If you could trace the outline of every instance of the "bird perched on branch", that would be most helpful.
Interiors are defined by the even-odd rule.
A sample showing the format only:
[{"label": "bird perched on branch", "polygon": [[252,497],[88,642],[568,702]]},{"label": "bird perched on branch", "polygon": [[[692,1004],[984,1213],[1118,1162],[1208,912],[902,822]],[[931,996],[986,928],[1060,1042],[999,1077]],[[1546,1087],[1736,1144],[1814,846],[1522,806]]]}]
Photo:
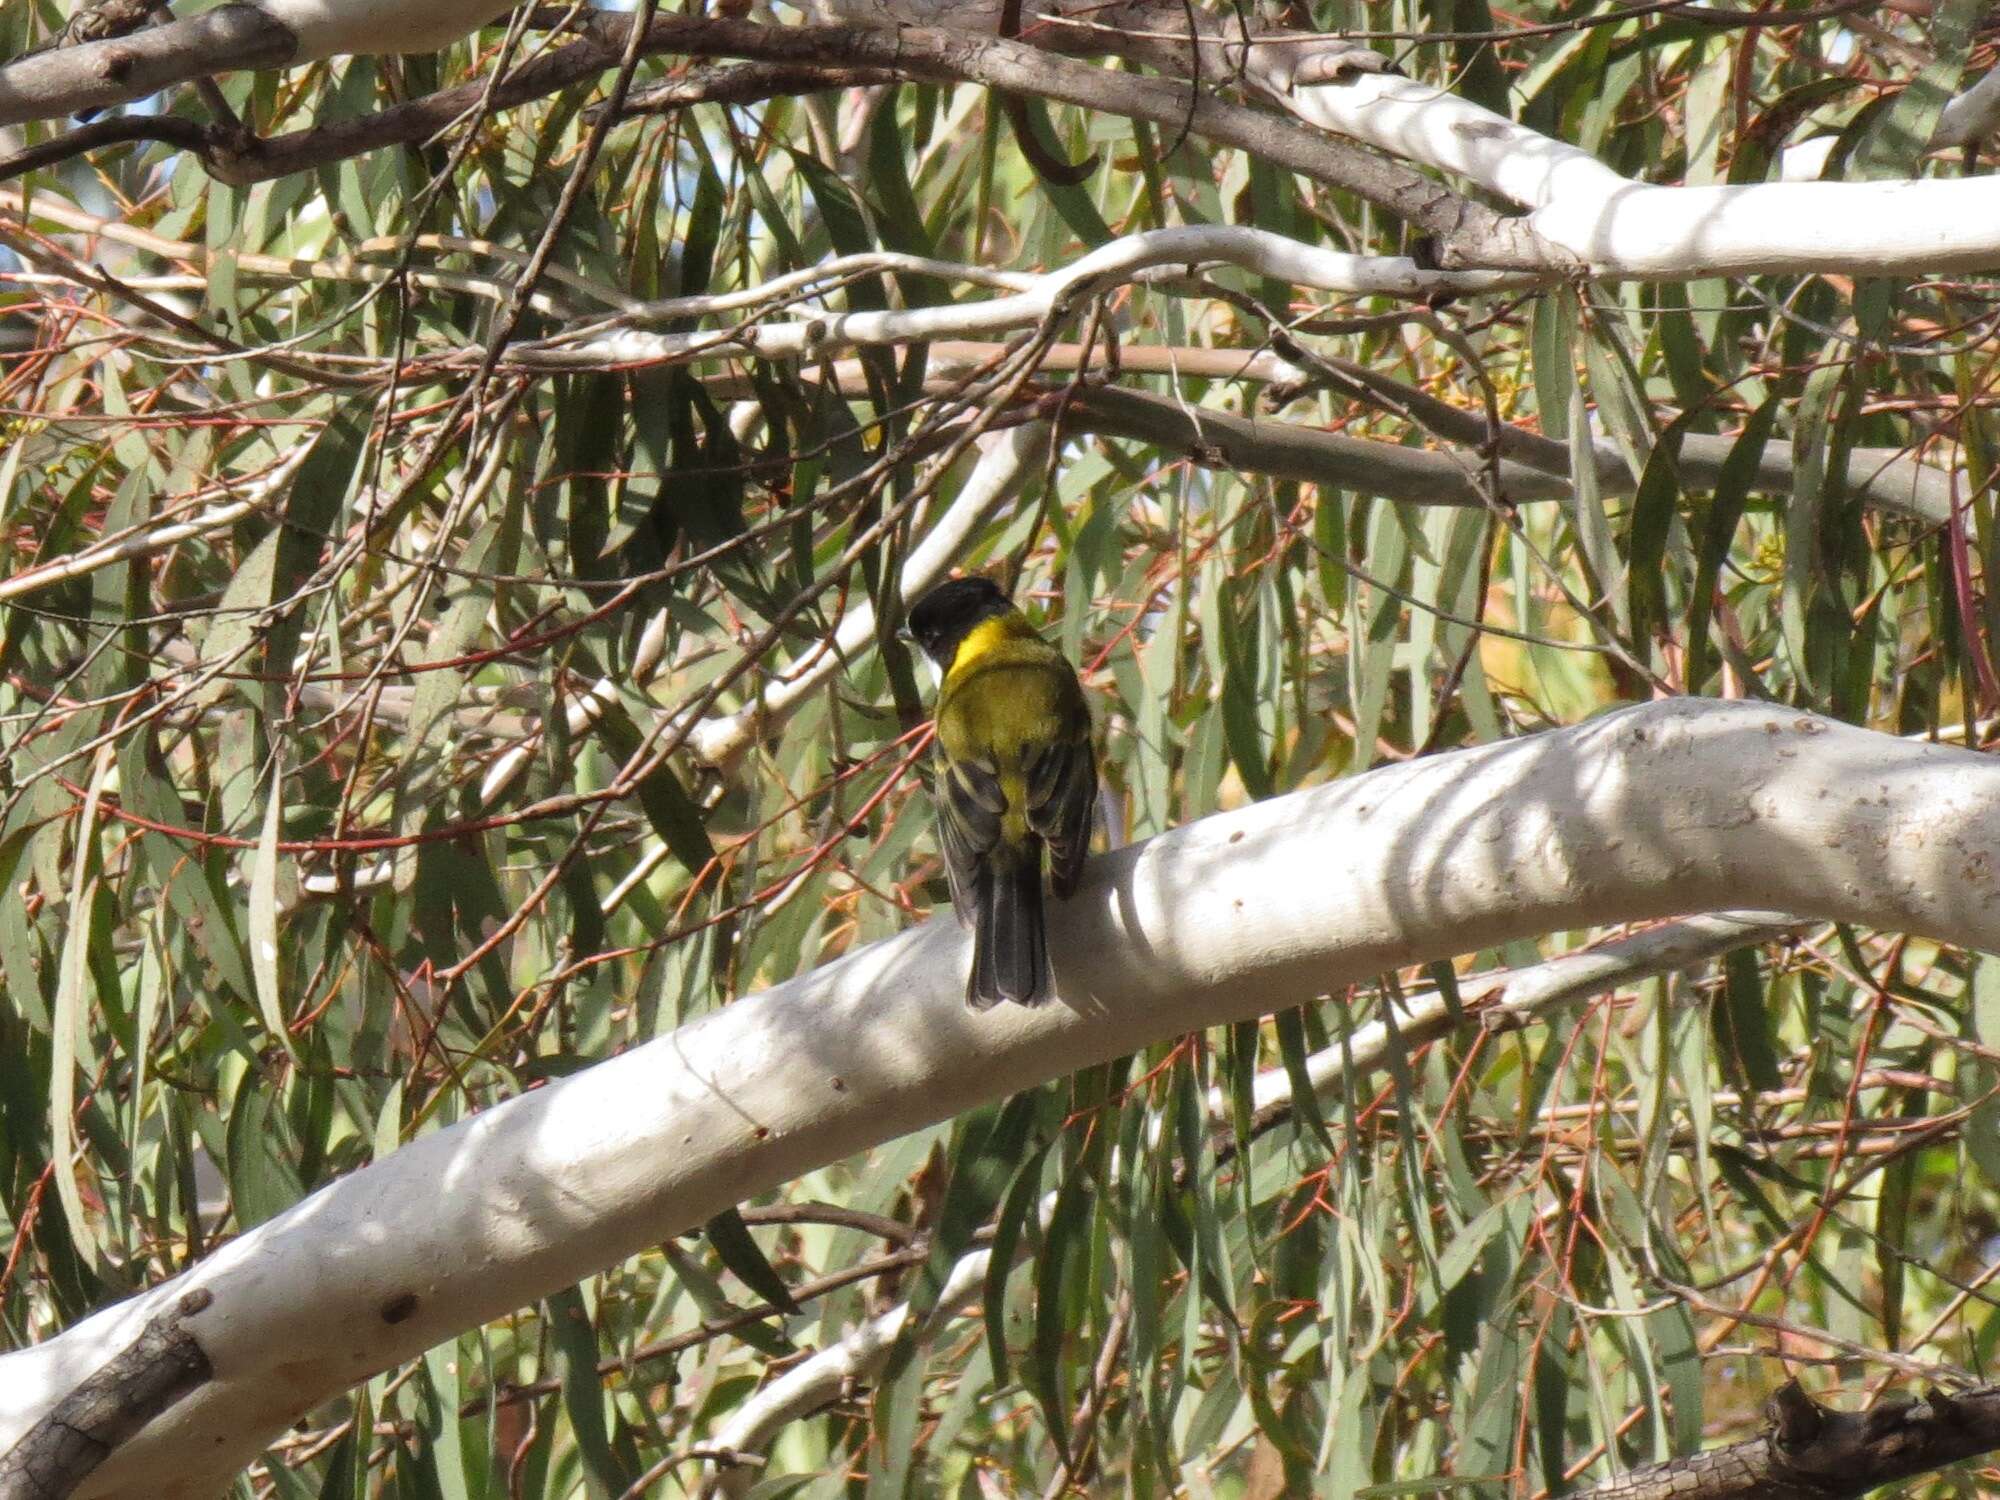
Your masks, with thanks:
[{"label": "bird perched on branch", "polygon": [[909,612],[908,631],[943,673],[935,715],[942,762],[934,788],[941,846],[956,912],[975,934],[967,1004],[980,1011],[1006,1000],[1033,1006],[1052,994],[1043,905],[1044,853],[1051,887],[1060,899],[1073,895],[1089,845],[1098,782],[1089,711],[1076,671],[989,579],[968,576],[932,588]]}]

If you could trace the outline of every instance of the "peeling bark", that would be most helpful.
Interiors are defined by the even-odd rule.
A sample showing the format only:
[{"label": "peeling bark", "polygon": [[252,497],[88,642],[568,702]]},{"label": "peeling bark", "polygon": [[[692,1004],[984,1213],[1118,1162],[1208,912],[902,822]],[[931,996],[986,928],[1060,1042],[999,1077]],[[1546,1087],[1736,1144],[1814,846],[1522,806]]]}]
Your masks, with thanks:
[{"label": "peeling bark", "polygon": [[212,1377],[210,1362],[196,1338],[182,1326],[183,1319],[206,1309],[214,1299],[207,1290],[194,1290],[148,1323],[130,1345],[75,1387],[0,1457],[0,1500],[62,1500],[73,1492],[109,1455],[161,1413]]},{"label": "peeling bark", "polygon": [[2000,1387],[1956,1395],[1933,1391],[1924,1400],[1882,1403],[1864,1413],[1842,1413],[1817,1404],[1794,1382],[1788,1382],[1766,1404],[1772,1431],[1758,1438],[1638,1470],[1578,1493],[1577,1500],[1851,1500],[1881,1486],[1915,1477],[2000,1447]]}]

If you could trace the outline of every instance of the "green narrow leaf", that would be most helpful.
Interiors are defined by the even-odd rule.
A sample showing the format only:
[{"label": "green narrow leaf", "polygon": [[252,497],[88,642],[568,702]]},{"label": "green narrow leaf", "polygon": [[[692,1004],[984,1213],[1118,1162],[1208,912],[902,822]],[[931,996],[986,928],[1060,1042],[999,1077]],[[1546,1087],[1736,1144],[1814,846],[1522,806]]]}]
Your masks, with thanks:
[{"label": "green narrow leaf", "polygon": [[1187,1165],[1187,1197],[1194,1204],[1191,1218],[1182,1211],[1180,1194],[1170,1194],[1167,1199],[1170,1214],[1179,1216],[1186,1236],[1176,1236],[1177,1245],[1186,1245],[1187,1258],[1203,1293],[1223,1319],[1233,1327],[1239,1322],[1229,1279],[1230,1267],[1222,1241],[1220,1212],[1214,1192],[1214,1158],[1205,1128],[1204,1095],[1191,1064],[1177,1067],[1170,1109],[1182,1159]]},{"label": "green narrow leaf", "polygon": [[51,1157],[58,1197],[76,1253],[91,1268],[104,1262],[104,1244],[85,1208],[77,1170],[78,1145],[75,1131],[77,1107],[76,1073],[85,1056],[89,997],[88,958],[96,926],[94,915],[100,857],[96,839],[96,816],[115,760],[109,744],[99,750],[76,830],[68,913],[53,1009],[53,1040],[49,1102]]},{"label": "green narrow leaf", "polygon": [[[10,1006],[31,1025],[42,1032],[50,1029],[51,1019],[45,1003],[47,989],[41,939],[36,924],[28,917],[21,866],[32,858],[32,844],[39,838],[60,838],[62,826],[22,821],[0,840],[0,974],[4,974]],[[25,801],[20,813],[28,811]]]},{"label": "green narrow leaf", "polygon": [[545,1305],[546,1324],[553,1350],[555,1371],[562,1384],[562,1402],[586,1471],[598,1495],[613,1497],[625,1495],[633,1480],[614,1451],[606,1421],[604,1392],[597,1370],[599,1354],[595,1331],[580,1288],[574,1285],[547,1298]]},{"label": "green narrow leaf", "polygon": [[1710,670],[1709,641],[1722,565],[1730,550],[1762,462],[1763,453],[1778,412],[1779,400],[1774,395],[1753,411],[1723,464],[1700,537],[1696,577],[1688,607],[1686,665],[1684,679],[1689,692],[1700,693]]},{"label": "green narrow leaf", "polygon": [[202,691],[203,700],[211,702],[235,686],[255,705],[277,701],[305,628],[301,610],[290,605],[336,529],[367,440],[373,397],[338,405],[314,438],[289,487],[278,523],[267,532],[229,582],[203,653],[210,662],[240,658],[236,668],[253,667],[258,681],[217,680]]},{"label": "green narrow leaf", "polygon": [[1262,663],[1258,612],[1253,603],[1246,607],[1233,588],[1219,613],[1223,670],[1219,699],[1225,740],[1246,790],[1255,801],[1269,797],[1275,789],[1269,770],[1267,737],[1260,718]]},{"label": "green narrow leaf", "polygon": [[[851,188],[835,173],[812,156],[789,150],[790,160],[813,198],[835,249],[842,254],[857,254],[876,248],[863,208]],[[882,306],[879,280],[870,278],[855,283],[849,294],[869,306]]]},{"label": "green narrow leaf", "polygon": [[1512,1471],[1512,1442],[1518,1425],[1522,1351],[1520,1333],[1513,1318],[1504,1316],[1488,1322],[1471,1362],[1469,1396],[1459,1413],[1460,1467],[1476,1473],[1495,1474]]},{"label": "green narrow leaf", "polygon": [[876,1417],[868,1440],[874,1461],[870,1464],[864,1495],[867,1500],[902,1500],[910,1491],[924,1413],[924,1360],[913,1359],[893,1378],[878,1383],[871,1405]]},{"label": "green narrow leaf", "polygon": [[[256,1001],[256,990],[245,942],[237,927],[237,903],[222,900],[217,891],[225,877],[221,863],[165,834],[148,831],[140,838],[154,879],[163,885],[168,905],[180,930],[189,934],[208,967],[203,973],[203,982],[232,991],[247,1003]],[[119,753],[119,792],[122,805],[148,820],[171,828],[189,823],[181,801],[170,781],[157,734],[148,726],[124,738]]]},{"label": "green narrow leaf", "polygon": [[1031,1215],[1035,1214],[1041,1199],[1041,1183],[1044,1166],[1054,1142],[1050,1140],[1033,1153],[1019,1171],[1005,1198],[996,1221],[983,1297],[983,1310],[993,1385],[1004,1386],[1009,1379],[1010,1359],[1006,1326],[1007,1289],[1017,1252]]},{"label": "green narrow leaf", "polygon": [[[318,1491],[319,1500],[354,1500],[360,1480],[360,1471],[356,1463],[358,1444],[354,1429],[350,1431],[337,1443],[327,1461],[327,1466]],[[357,1403],[364,1414],[367,1409],[365,1403]]]},{"label": "green narrow leaf", "polygon": [[1633,640],[1643,642],[1657,634],[1664,634],[1667,626],[1666,545],[1682,490],[1678,467],[1680,440],[1692,417],[1684,414],[1661,435],[1648,457],[1634,503],[1630,530],[1628,572],[1628,612]]},{"label": "green narrow leaf", "polygon": [[1373,764],[1383,717],[1389,699],[1403,606],[1386,588],[1400,586],[1408,553],[1406,536],[1390,504],[1357,495],[1349,533],[1351,541],[1366,535],[1366,570],[1385,587],[1379,588],[1357,581],[1349,593],[1350,636],[1359,646],[1349,652],[1349,688],[1355,723],[1352,770],[1358,773]]},{"label": "green narrow leaf", "polygon": [[1050,1439],[1067,1465],[1072,1459],[1068,1446],[1068,1402],[1064,1372],[1067,1343],[1075,1327],[1070,1307],[1072,1280],[1089,1257],[1085,1241],[1090,1233],[1091,1197],[1085,1173],[1073,1170],[1060,1187],[1035,1265],[1036,1312],[1034,1338],[1027,1367],[1026,1383],[1042,1409]]},{"label": "green narrow leaf", "polygon": [[1509,1223],[1511,1204],[1505,1199],[1491,1204],[1454,1236],[1438,1257],[1436,1274],[1439,1285],[1448,1290],[1454,1288],[1477,1266],[1489,1243]]},{"label": "green narrow leaf", "polygon": [[1311,1137],[1332,1157],[1338,1150],[1324,1118],[1310,1073],[1303,1015],[1300,1009],[1294,1008],[1279,1013],[1274,1019],[1274,1028],[1279,1042],[1282,1062],[1291,1088],[1293,1112],[1304,1124]]},{"label": "green narrow leaf", "polygon": [[425,1451],[443,1500],[470,1500],[472,1491],[467,1482],[470,1457],[464,1443],[458,1414],[461,1401],[461,1383],[458,1372],[459,1345],[455,1342],[432,1347],[423,1357],[425,1379],[428,1387],[423,1426],[426,1438]]},{"label": "green narrow leaf", "polygon": [[1797,404],[1794,422],[1794,478],[1785,516],[1785,552],[1781,599],[1781,625],[1793,671],[1803,689],[1817,699],[1830,685],[1808,628],[1813,605],[1825,590],[1820,549],[1822,511],[1826,501],[1827,460],[1833,400],[1845,376],[1845,367],[1836,362],[1813,371]]},{"label": "green narrow leaf", "polygon": [[[1568,508],[1582,560],[1588,572],[1594,596],[1608,602],[1620,633],[1631,633],[1620,561],[1600,484],[1596,436],[1583,384],[1577,383],[1570,388],[1568,420],[1572,491]],[[1584,347],[1595,393],[1596,382],[1607,365],[1594,340],[1587,340]],[[1643,466],[1644,448],[1633,449],[1626,438],[1618,442],[1627,465],[1637,474]],[[1599,419],[1608,422],[1609,414],[1601,397],[1596,407]]]},{"label": "green narrow leaf", "polygon": [[277,880],[284,783],[281,763],[274,755],[265,818],[251,859],[249,900],[250,948],[258,1005],[266,1032],[296,1061],[297,1055],[286,1018],[279,967]]},{"label": "green narrow leaf", "polygon": [[1687,287],[1676,281],[1663,281],[1652,288],[1657,317],[1655,332],[1663,365],[1685,416],[1705,410],[1714,393],[1704,365],[1701,343],[1690,308]]},{"label": "green narrow leaf", "polygon": [[679,295],[694,295],[709,289],[715,255],[721,230],[725,193],[721,180],[704,155],[696,181],[696,190],[687,214],[682,246]]},{"label": "green narrow leaf", "polygon": [[930,1254],[913,1281],[909,1301],[910,1313],[884,1378],[900,1372],[910,1355],[916,1333],[930,1315],[950,1273],[980,1227],[992,1215],[1015,1176],[1041,1104],[1033,1093],[1024,1093],[966,1116],[955,1136],[951,1175],[940,1206]]},{"label": "green narrow leaf", "polygon": [[[879,209],[878,218],[882,241],[890,248],[904,253],[929,257],[937,253],[910,181],[908,143],[897,121],[897,108],[902,91],[892,87],[878,106],[870,129],[869,184]],[[934,277],[902,276],[898,278],[906,301],[915,306],[939,302],[943,294]]]},{"label": "green narrow leaf", "polygon": [[[669,1242],[661,1248],[681,1290],[690,1297],[707,1320],[732,1319],[743,1310],[727,1296],[720,1280],[699,1260],[675,1242]],[[783,1357],[793,1352],[794,1345],[782,1327],[768,1322],[756,1322],[737,1328],[733,1336],[769,1357]]]},{"label": "green narrow leaf", "polygon": [[1704,1386],[1702,1376],[1702,1356],[1688,1309],[1675,1301],[1648,1316],[1646,1327],[1658,1352],[1659,1368],[1667,1383],[1672,1404],[1670,1441],[1675,1453],[1697,1452],[1701,1444],[1704,1426]]},{"label": "green narrow leaf", "polygon": [[748,1288],[769,1303],[789,1314],[797,1314],[801,1310],[793,1298],[787,1285],[756,1243],[738,1209],[732,1207],[710,1219],[704,1226],[704,1233],[722,1261]]},{"label": "green narrow leaf", "polygon": [[[510,568],[513,559],[505,543],[503,523],[497,519],[482,526],[466,548],[460,568],[468,576],[454,580],[458,585],[417,658],[426,669],[416,675],[405,735],[412,754],[442,737],[448,715],[464,701],[466,669],[456,664],[470,653],[495,603],[495,587],[486,580],[485,570]],[[437,810],[427,787],[406,797],[408,815],[419,819]]]},{"label": "green narrow leaf", "polygon": [[[1056,209],[1064,222],[1088,248],[1093,249],[1106,243],[1115,236],[1084,186],[1042,180],[1037,188]],[[1022,111],[1031,129],[1056,158],[1064,157],[1065,149],[1055,144],[1056,138],[1045,104],[1038,98],[1020,96]]]},{"label": "green narrow leaf", "polygon": [[1980,0],[1940,0],[1933,12],[1929,29],[1930,62],[1873,119],[1870,127],[1849,153],[1849,179],[1901,179],[1915,176],[1940,115],[1959,83],[1976,26],[1986,7]]},{"label": "green narrow leaf", "polygon": [[1531,328],[1532,373],[1537,409],[1544,434],[1558,442],[1570,438],[1571,396],[1576,387],[1575,352],[1577,337],[1575,295],[1565,288],[1544,293],[1535,300]]},{"label": "green narrow leaf", "polygon": [[1760,978],[1757,950],[1745,947],[1731,951],[1724,960],[1726,982],[1711,1011],[1711,1022],[1719,1055],[1752,1090],[1763,1091],[1779,1088],[1782,1081],[1764,992]]},{"label": "green narrow leaf", "polygon": [[1567,1418],[1572,1392],[1579,1386],[1566,1353],[1572,1316],[1567,1306],[1559,1302],[1553,1306],[1547,1323],[1535,1345],[1532,1378],[1534,1415],[1544,1492],[1552,1496],[1566,1493],[1570,1486],[1563,1476],[1568,1463]]}]

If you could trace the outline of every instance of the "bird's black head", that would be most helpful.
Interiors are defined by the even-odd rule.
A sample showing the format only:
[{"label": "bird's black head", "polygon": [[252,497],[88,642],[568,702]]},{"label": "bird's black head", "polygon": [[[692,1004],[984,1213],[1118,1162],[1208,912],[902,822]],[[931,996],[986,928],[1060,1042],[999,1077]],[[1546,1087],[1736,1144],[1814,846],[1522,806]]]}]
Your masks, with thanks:
[{"label": "bird's black head", "polygon": [[910,609],[907,622],[909,633],[942,671],[948,671],[964,637],[980,622],[1009,612],[1012,607],[1005,593],[987,577],[971,576],[946,581],[930,590]]}]

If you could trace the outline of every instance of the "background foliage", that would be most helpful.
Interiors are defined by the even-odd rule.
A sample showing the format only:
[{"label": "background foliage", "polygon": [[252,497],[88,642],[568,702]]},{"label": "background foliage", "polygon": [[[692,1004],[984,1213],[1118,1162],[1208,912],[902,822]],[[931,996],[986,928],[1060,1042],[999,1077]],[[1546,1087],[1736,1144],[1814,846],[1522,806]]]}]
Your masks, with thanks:
[{"label": "background foliage", "polygon": [[[1,613],[0,1318],[11,1342],[35,1341],[409,1139],[908,924],[945,900],[917,769],[926,681],[895,641],[863,652],[729,774],[645,755],[691,705],[730,707],[771,663],[800,656],[885,581],[965,478],[964,459],[926,493],[921,459],[991,396],[909,348],[869,355],[843,394],[810,361],[659,364],[476,379],[526,252],[561,226],[521,338],[879,248],[1024,271],[1060,266],[1117,231],[1248,222],[1319,244],[1397,254],[1401,231],[1369,207],[1229,151],[1060,110],[1055,134],[1106,159],[1080,190],[1039,182],[983,92],[907,86],[685,109],[616,123],[565,222],[557,203],[593,119],[586,90],[477,121],[448,138],[242,189],[155,145],[32,177],[7,217],[0,518]],[[1404,973],[1262,1024],[1195,1037],[814,1174],[731,1229],[665,1246],[357,1390],[276,1447],[244,1492],[469,1496],[680,1493],[704,1439],[778,1365],[912,1293],[928,1234],[961,1246],[989,1216],[1015,1270],[889,1376],[782,1434],[757,1494],[1008,1494],[1061,1489],[1063,1450],[1097,1492],[1237,1496],[1431,1483],[1521,1497],[1747,1432],[1785,1370],[1851,1403],[1926,1369],[1982,1379],[1995,1345],[2000,975],[1993,961],[1883,934],[1829,929],[1601,996],[1561,1023],[1492,1036],[1471,1025],[1253,1118],[1253,1078],[1290,1072],[1453,972]],[[1263,349],[1278,317],[1315,349],[1562,439],[1606,434],[1643,459],[1662,430],[1731,436],[1738,458],[1705,490],[1656,460],[1636,498],[1432,508],[1202,466],[1131,440],[1069,442],[965,559],[1008,580],[1085,670],[1100,724],[1116,841],[1387,761],[1545,728],[1657,692],[1770,698],[1891,731],[1971,740],[1994,703],[1994,284],[1820,277],[1565,288],[1417,310],[1376,298],[1340,303],[1229,271],[1118,292],[1093,315],[1130,350]],[[1976,7],[1942,3],[1739,29],[1658,13],[1483,45],[1382,40],[1404,64],[1653,181],[1762,181],[1788,144],[1830,135],[1835,177],[1969,170],[1908,146],[1964,66],[1992,60]],[[297,129],[484,74],[502,43],[493,30],[436,58],[364,59],[221,83],[259,130]],[[1400,444],[1428,441],[1409,421],[1341,393],[1130,368],[1117,384]],[[1954,526],[1864,508],[1838,477],[1849,449],[1874,444],[1964,465]],[[1490,29],[1486,3],[1319,4],[1312,22],[1401,33]],[[862,274],[806,293],[804,307],[918,306],[987,294],[927,276]],[[800,1312],[705,1337],[702,1321],[756,1303],[765,1261],[805,1300]],[[1576,946],[1588,933],[1463,957],[1456,981]],[[0,14],[0,52],[15,53],[59,18],[47,1]],[[1766,433],[1803,455],[1790,490],[1751,484]],[[1612,11],[1533,0],[1499,18],[1509,27]]]}]

